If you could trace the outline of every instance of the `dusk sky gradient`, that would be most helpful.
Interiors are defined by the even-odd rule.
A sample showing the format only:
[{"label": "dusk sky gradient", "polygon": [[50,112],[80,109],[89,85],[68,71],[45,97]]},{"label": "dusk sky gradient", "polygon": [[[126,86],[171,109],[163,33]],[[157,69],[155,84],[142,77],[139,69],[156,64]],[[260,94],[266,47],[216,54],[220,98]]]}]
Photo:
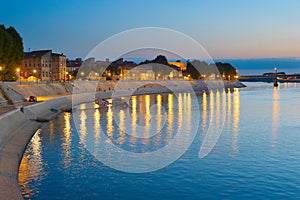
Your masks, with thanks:
[{"label": "dusk sky gradient", "polygon": [[184,33],[198,41],[208,52],[214,58],[255,58],[300,57],[300,1],[294,0],[225,0],[211,0],[207,1],[197,0],[184,1],[158,0],[147,1],[121,0],[106,1],[52,0],[39,1],[35,0],[18,0],[14,1],[1,1],[0,24],[7,26],[14,26],[23,38],[25,50],[52,49],[56,52],[62,52],[71,58],[84,57],[100,42],[113,35],[132,28],[151,27],[158,27],[169,28]]}]

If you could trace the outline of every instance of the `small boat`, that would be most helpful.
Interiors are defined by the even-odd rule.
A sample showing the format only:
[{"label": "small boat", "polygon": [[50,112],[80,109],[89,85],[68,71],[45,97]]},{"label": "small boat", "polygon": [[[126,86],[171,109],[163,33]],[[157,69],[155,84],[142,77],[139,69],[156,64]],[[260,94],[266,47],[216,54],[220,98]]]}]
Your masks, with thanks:
[{"label": "small boat", "polygon": [[105,99],[103,99],[99,100],[101,99],[96,99],[95,101],[95,104],[97,104],[100,106],[101,105],[108,106],[112,104]]}]

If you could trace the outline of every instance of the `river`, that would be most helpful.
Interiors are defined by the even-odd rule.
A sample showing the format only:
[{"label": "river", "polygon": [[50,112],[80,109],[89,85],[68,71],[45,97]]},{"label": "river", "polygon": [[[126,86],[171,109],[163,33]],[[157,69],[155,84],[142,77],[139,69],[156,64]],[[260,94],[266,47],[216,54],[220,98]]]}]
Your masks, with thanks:
[{"label": "river", "polygon": [[[130,107],[122,108],[116,111],[112,108],[104,109],[98,109],[92,104],[81,104],[73,113],[63,113],[56,119],[48,123],[36,133],[26,148],[19,170],[19,182],[23,197],[27,199],[184,199],[218,199],[222,198],[231,199],[244,199],[297,198],[300,194],[300,136],[299,132],[300,124],[300,85],[292,83],[281,84],[279,88],[273,88],[272,84],[260,83],[246,83],[247,88],[228,91],[221,90],[200,94],[196,96],[186,93],[182,93],[177,96],[170,94],[147,95],[135,96],[130,99]],[[183,121],[187,127],[197,126],[197,133],[188,149],[177,159],[169,165],[160,169],[145,173],[129,173],[125,171],[115,169],[101,161],[96,155],[107,146],[101,146],[100,150],[96,152],[97,144],[114,144],[118,147],[127,151],[138,153],[154,152],[170,144],[175,137]],[[210,126],[216,125],[221,127],[222,132],[211,152],[203,158],[199,158],[199,151]],[[199,104],[199,117],[198,124],[193,121],[193,100],[197,100]],[[184,135],[173,152],[180,151],[180,147],[189,141],[185,138],[193,136]],[[158,134],[151,136],[151,129],[158,130]],[[144,126],[146,131],[139,133],[139,126]],[[94,146],[88,149],[88,143],[94,140]],[[158,155],[157,160],[164,159],[166,155]],[[101,130],[106,134],[106,138],[100,137]],[[157,111],[153,118],[153,110]],[[118,116],[118,120],[114,120],[114,116]],[[136,136],[143,133],[143,137]],[[216,123],[211,122],[216,119]]]}]

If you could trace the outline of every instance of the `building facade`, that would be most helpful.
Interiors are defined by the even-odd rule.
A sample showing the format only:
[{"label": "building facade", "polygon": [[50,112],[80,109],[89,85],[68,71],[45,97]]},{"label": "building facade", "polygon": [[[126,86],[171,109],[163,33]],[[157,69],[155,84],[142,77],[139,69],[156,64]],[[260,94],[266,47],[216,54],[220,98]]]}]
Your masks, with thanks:
[{"label": "building facade", "polygon": [[40,50],[38,51],[24,52],[24,59],[22,60],[22,64],[20,70],[20,79],[23,81],[61,81],[65,80],[66,68],[66,56],[62,54],[60,54],[52,53],[52,50]]},{"label": "building facade", "polygon": [[65,81],[66,79],[66,60],[66,56],[62,54],[52,53],[52,80],[57,81]]},{"label": "building facade", "polygon": [[22,64],[20,70],[20,74],[21,80],[25,80],[32,79],[43,81],[50,81],[51,77],[52,57],[52,51],[50,50],[44,50],[40,51],[25,52],[23,61],[22,59]]}]

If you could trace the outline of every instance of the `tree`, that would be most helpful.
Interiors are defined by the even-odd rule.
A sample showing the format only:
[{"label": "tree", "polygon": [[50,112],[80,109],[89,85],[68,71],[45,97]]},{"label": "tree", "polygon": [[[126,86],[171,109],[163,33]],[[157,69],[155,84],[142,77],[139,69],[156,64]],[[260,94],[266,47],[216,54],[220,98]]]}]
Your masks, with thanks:
[{"label": "tree", "polygon": [[217,67],[221,75],[224,75],[226,77],[230,76],[233,77],[237,75],[237,71],[236,68],[234,68],[231,64],[227,63],[224,63],[218,62],[214,64],[217,66]]},{"label": "tree", "polygon": [[23,54],[23,42],[21,37],[17,31],[12,27],[9,27],[7,30],[4,25],[0,25],[0,66],[2,67],[2,71],[4,79],[8,81],[12,81],[17,79],[16,71],[15,70],[21,63],[24,55]]},{"label": "tree", "polygon": [[152,68],[155,74],[155,77],[158,77],[159,75],[164,76],[169,75],[172,70],[173,67],[169,64],[166,57],[162,55],[158,55],[154,60],[147,60],[143,62],[142,62],[138,65],[148,64],[152,64]]}]

